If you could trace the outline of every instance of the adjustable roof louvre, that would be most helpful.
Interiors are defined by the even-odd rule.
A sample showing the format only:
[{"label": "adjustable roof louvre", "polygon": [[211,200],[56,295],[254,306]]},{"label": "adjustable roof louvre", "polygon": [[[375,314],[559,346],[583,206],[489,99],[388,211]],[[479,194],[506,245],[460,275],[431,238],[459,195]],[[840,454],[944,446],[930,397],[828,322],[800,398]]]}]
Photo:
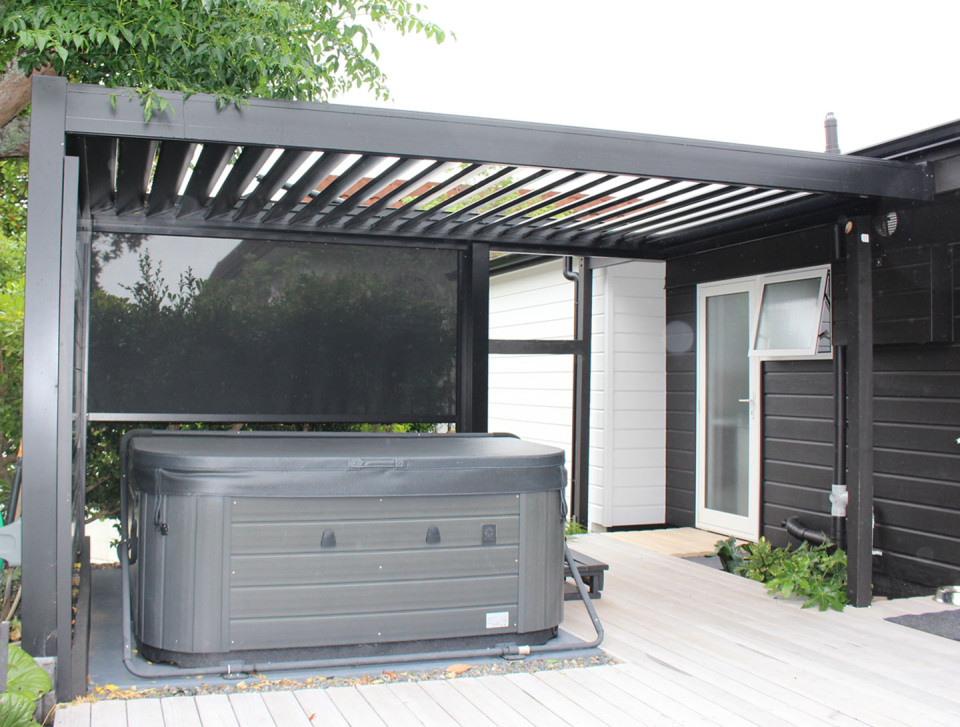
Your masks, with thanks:
[{"label": "adjustable roof louvre", "polygon": [[236,221],[247,219],[255,216],[262,212],[273,196],[284,184],[292,174],[306,159],[310,155],[309,151],[296,149],[284,151],[250,194],[233,215],[232,219]]},{"label": "adjustable roof louvre", "polygon": [[84,164],[86,197],[83,206],[94,212],[110,208],[113,204],[114,198],[114,183],[116,170],[117,148],[117,138],[111,137],[90,136],[84,138],[81,147],[81,154]]},{"label": "adjustable roof louvre", "polygon": [[451,177],[445,180],[429,192],[414,199],[376,221],[370,226],[374,229],[379,229],[393,224],[397,219],[405,217],[409,212],[442,197],[453,189],[463,180],[478,172],[491,168],[494,165],[486,165],[475,163],[467,166]]},{"label": "adjustable roof louvre", "polygon": [[[541,216],[535,219],[540,223],[534,227],[521,233],[521,238],[536,233],[541,236],[546,231],[558,225],[569,225],[577,220],[595,213],[599,208],[596,203],[613,198],[621,204],[640,195],[640,193],[619,198],[613,196],[623,190],[636,186],[650,180],[641,177],[629,180],[609,189],[578,199],[574,199],[557,207],[548,215]],[[557,216],[563,214],[562,218]]]},{"label": "adjustable roof louvre", "polygon": [[[774,190],[759,190],[747,199],[732,205],[721,207],[711,207],[694,211],[676,220],[665,222],[656,220],[639,232],[648,236],[655,236],[670,231],[703,226],[729,217],[756,211],[773,205],[797,200],[807,195],[801,192]],[[695,218],[701,218],[692,223],[688,221]]]},{"label": "adjustable roof louvre", "polygon": [[533,213],[568,199],[596,186],[607,183],[618,175],[605,175],[599,179],[590,181],[565,192],[558,192],[554,196],[545,198],[538,203],[523,209],[513,215],[506,217],[504,221],[514,220],[510,223],[508,230],[501,231],[500,236],[509,231],[512,235],[518,228],[535,223],[540,220],[549,219],[553,212],[535,215]]},{"label": "adjustable roof louvre", "polygon": [[[789,193],[775,190],[760,190],[748,188],[724,188],[685,202],[680,208],[664,212],[666,205],[626,221],[624,225],[615,230],[609,230],[606,235],[618,240],[639,235],[645,235],[656,228],[675,224],[685,219],[693,219],[700,216],[714,214],[720,209],[736,209],[749,206],[761,199],[773,196],[778,197]],[[720,197],[717,204],[705,206],[706,202]]]},{"label": "adjustable roof louvre", "polygon": [[[471,214],[474,210],[491,204],[499,197],[522,185],[524,180],[493,190],[486,194],[483,193],[496,184],[502,179],[514,173],[519,167],[509,166],[487,179],[486,183],[471,187],[463,197],[469,199],[478,194],[482,196],[458,210],[448,213],[441,218],[431,222],[420,231],[427,232],[440,226],[452,224]],[[449,206],[449,202],[445,203]]]},{"label": "adjustable roof louvre", "polygon": [[419,185],[449,163],[444,161],[435,161],[414,176],[402,183],[393,191],[346,220],[344,224],[345,228],[356,227],[386,208],[407,196],[409,191],[415,191]]},{"label": "adjustable roof louvre", "polygon": [[[491,195],[487,195],[464,208],[444,215],[443,209],[472,198],[495,185],[502,179],[513,173],[517,167],[505,167],[482,181],[470,186],[439,204],[434,208],[424,211],[414,218],[403,223],[397,229],[402,230],[415,223],[420,223],[422,218],[436,214],[441,215],[438,219],[431,221],[418,231],[426,232],[440,225],[446,224],[464,214],[472,206],[485,204],[491,199]],[[498,192],[494,192],[492,196],[497,196]]]},{"label": "adjustable roof louvre", "polygon": [[179,190],[191,162],[196,145],[191,142],[168,139],[161,142],[146,212],[147,216],[157,215],[171,209],[175,206],[179,194]]},{"label": "adjustable roof louvre", "polygon": [[484,235],[488,234],[491,230],[505,224],[509,221],[526,213],[528,208],[524,208],[509,214],[505,213],[529,200],[536,200],[549,193],[551,188],[585,176],[585,172],[570,172],[559,179],[550,187],[533,190],[501,205],[498,209],[500,216],[485,224],[483,231]]},{"label": "adjustable roof louvre", "polygon": [[496,204],[497,200],[514,192],[529,186],[533,182],[553,172],[553,169],[540,169],[532,174],[499,190],[470,207],[479,208],[494,205],[489,209],[453,226],[448,232],[462,234],[468,229],[499,213],[504,209],[516,204],[517,200]]},{"label": "adjustable roof louvre", "polygon": [[602,219],[615,217],[622,214],[627,209],[636,207],[627,205],[635,200],[642,200],[641,208],[650,203],[648,198],[652,195],[675,184],[674,180],[667,180],[605,203],[594,206],[589,209],[574,215],[564,220],[567,224],[559,226],[543,235],[547,239],[567,240],[584,231],[588,225],[592,225]]},{"label": "adjustable roof louvre", "polygon": [[274,149],[269,147],[246,146],[234,164],[212,203],[204,214],[206,219],[218,217],[232,211],[241,198],[242,194],[253,180]]},{"label": "adjustable roof louvre", "polygon": [[335,178],[300,210],[292,217],[291,224],[299,224],[309,222],[323,211],[326,206],[383,163],[383,157],[375,156],[364,156],[355,161],[350,167]]},{"label": "adjustable roof louvre", "polygon": [[[736,188],[722,187],[695,196],[679,199],[668,197],[662,200],[655,200],[649,205],[639,207],[636,215],[626,212],[629,216],[621,219],[615,218],[606,221],[598,226],[606,229],[591,228],[597,231],[588,238],[596,240],[612,235],[618,237],[626,232],[628,228],[648,224],[651,218],[658,220],[663,217],[676,217],[685,215],[712,200],[748,193],[748,188]],[[684,192],[707,190],[710,185],[695,185]]]},{"label": "adjustable roof louvre", "polygon": [[206,204],[211,192],[237,147],[233,145],[207,143],[204,144],[176,213],[176,217],[183,217],[202,208]]},{"label": "adjustable roof louvre", "polygon": [[[733,239],[733,233],[753,234],[770,219],[781,228],[835,222],[839,213],[867,213],[878,205],[930,200],[936,191],[933,166],[876,159],[877,152],[859,156],[817,153],[622,132],[483,119],[252,99],[241,114],[222,114],[211,97],[165,94],[171,110],[144,124],[140,108],[127,104],[102,112],[112,89],[69,84],[65,126],[69,148],[81,154],[80,213],[94,231],[209,235],[255,239],[384,241],[389,244],[459,246],[475,241],[494,243],[505,251],[671,257],[680,247]],[[312,166],[319,157],[325,168]],[[333,159],[345,160],[331,169]]]},{"label": "adjustable roof louvre", "polygon": [[115,207],[117,215],[143,209],[146,201],[146,191],[156,154],[157,140],[125,138],[119,141],[117,154],[118,158],[116,180],[116,196]]},{"label": "adjustable roof louvre", "polygon": [[275,201],[262,218],[262,222],[269,222],[280,219],[300,204],[316,187],[330,176],[332,172],[346,160],[349,155],[326,152],[309,167],[296,182],[291,185],[280,199]]},{"label": "adjustable roof louvre", "polygon": [[[673,194],[654,195],[682,184],[671,179],[644,190],[638,197],[637,201],[624,205],[622,200],[617,204],[604,205],[607,209],[603,212],[599,212],[572,229],[548,235],[559,240],[568,240],[574,237],[581,239],[595,239],[609,231],[602,228],[626,222],[625,217],[633,213],[637,213],[655,206],[658,210],[673,204],[682,204],[682,200],[671,201]],[[709,183],[695,183],[681,188],[678,193],[687,193],[709,187]]]},{"label": "adjustable roof louvre", "polygon": [[322,216],[317,222],[317,226],[328,226],[341,217],[345,215],[395,181],[402,175],[404,171],[413,167],[420,160],[414,160],[399,158],[374,178],[369,181],[346,199]]}]

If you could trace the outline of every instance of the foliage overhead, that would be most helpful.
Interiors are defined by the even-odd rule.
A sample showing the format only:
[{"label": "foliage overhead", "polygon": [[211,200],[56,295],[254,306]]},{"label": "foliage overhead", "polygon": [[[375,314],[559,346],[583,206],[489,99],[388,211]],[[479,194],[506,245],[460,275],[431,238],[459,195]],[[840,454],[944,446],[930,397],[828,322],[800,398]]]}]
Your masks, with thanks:
[{"label": "foliage overhead", "polygon": [[379,54],[363,21],[366,17],[377,26],[391,26],[403,33],[421,33],[442,43],[445,31],[417,17],[423,6],[403,0],[153,0],[17,0],[3,5],[3,32],[14,39],[23,53],[19,61],[21,70],[34,70],[50,63],[58,74],[83,83],[102,83],[108,87],[131,86],[142,91],[159,88],[193,93],[208,92],[231,102],[251,95],[307,100],[322,99],[354,87],[368,86],[379,96],[387,96],[383,74],[376,65]]},{"label": "foliage overhead", "polygon": [[[446,31],[420,17],[425,6],[408,0],[1,0],[0,5],[0,61],[9,62],[0,88],[16,73],[22,83],[32,71],[54,73],[75,82],[134,88],[140,96],[146,118],[168,104],[156,90],[213,94],[223,106],[252,96],[321,101],[353,88],[369,88],[378,98],[388,98],[385,75],[377,64],[380,55],[370,33],[377,28],[392,28],[402,34],[416,34],[442,42]],[[7,125],[19,111],[12,106],[6,113],[0,92],[0,125]]]}]

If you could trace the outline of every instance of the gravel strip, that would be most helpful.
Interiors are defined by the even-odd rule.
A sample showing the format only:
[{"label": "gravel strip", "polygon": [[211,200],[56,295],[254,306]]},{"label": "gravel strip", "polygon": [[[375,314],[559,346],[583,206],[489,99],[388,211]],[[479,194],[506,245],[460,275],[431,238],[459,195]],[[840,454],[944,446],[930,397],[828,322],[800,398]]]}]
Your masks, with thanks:
[{"label": "gravel strip", "polygon": [[196,686],[182,686],[142,689],[117,687],[109,684],[92,686],[88,695],[77,699],[74,703],[114,699],[158,698],[173,696],[193,696],[211,694],[226,694],[238,692],[262,692],[341,687],[464,678],[578,668],[618,663],[616,659],[605,654],[591,656],[554,659],[503,660],[474,664],[460,663],[430,671],[383,671],[378,674],[365,674],[354,676],[313,676],[302,680],[288,679],[270,679],[261,674],[256,674],[235,683],[210,685],[199,682]]}]

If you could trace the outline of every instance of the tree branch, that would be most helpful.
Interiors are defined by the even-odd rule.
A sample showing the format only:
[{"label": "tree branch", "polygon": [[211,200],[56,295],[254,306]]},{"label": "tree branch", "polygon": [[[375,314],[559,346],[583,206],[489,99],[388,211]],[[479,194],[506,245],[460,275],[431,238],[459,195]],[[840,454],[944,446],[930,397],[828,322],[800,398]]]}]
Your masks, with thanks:
[{"label": "tree branch", "polygon": [[19,55],[15,57],[5,65],[0,80],[0,157],[16,157],[27,156],[29,149],[29,118],[17,116],[30,104],[32,83],[31,79],[34,74],[55,75],[53,68],[49,65],[28,75],[24,74],[19,67]]},{"label": "tree branch", "polygon": [[30,116],[19,116],[14,118],[5,125],[0,128],[0,158],[25,157],[29,154]]}]

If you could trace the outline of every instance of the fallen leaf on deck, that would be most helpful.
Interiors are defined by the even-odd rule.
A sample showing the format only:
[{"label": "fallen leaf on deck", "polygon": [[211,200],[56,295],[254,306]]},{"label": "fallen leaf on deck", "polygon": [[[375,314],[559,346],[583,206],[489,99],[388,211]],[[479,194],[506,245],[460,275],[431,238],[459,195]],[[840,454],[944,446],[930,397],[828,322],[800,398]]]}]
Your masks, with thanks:
[{"label": "fallen leaf on deck", "polygon": [[446,668],[446,672],[451,674],[458,675],[463,673],[473,668],[473,666],[468,664],[464,664],[460,663],[451,665]]}]

